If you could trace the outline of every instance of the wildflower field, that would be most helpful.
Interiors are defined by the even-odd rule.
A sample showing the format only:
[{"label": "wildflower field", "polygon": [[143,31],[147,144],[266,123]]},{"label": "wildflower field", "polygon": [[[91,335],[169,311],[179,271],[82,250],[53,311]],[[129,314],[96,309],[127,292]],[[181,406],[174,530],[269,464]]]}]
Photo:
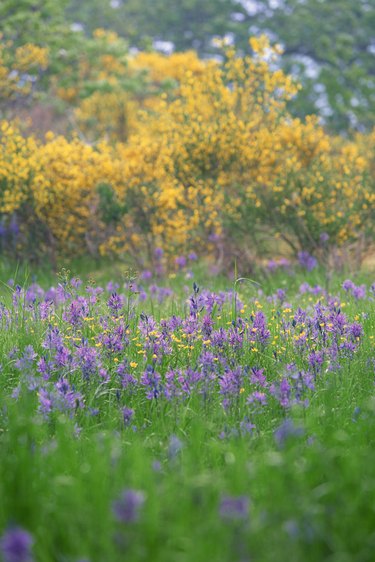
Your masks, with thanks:
[{"label": "wildflower field", "polygon": [[317,284],[323,274],[301,269],[273,275],[264,288],[246,279],[236,283],[212,278],[201,284],[199,271],[194,282],[184,269],[163,284],[146,272],[143,279],[130,276],[101,286],[63,275],[56,285],[42,289],[36,282],[21,287],[12,280],[2,288],[1,321],[0,526],[5,530],[0,543],[4,560],[72,561],[161,560],[276,560],[310,560],[373,560],[375,480],[374,461],[375,409],[374,381],[375,285],[336,279],[328,291]]},{"label": "wildflower field", "polygon": [[[237,2],[234,14],[231,0],[206,1],[206,11],[194,20],[200,49],[162,54],[145,42],[131,46],[131,38],[143,37],[141,27],[165,5],[165,0],[128,2],[85,0],[7,0],[0,3],[0,562],[9,562],[349,562],[372,562],[375,558],[375,134],[371,112],[374,100],[371,72],[375,47],[361,36],[360,65],[345,68],[355,41],[342,32],[332,53],[319,43],[319,61],[328,59],[329,72],[321,72],[322,83],[304,80],[305,98],[290,59],[293,49],[257,32],[253,38],[208,32],[206,18],[222,33],[221,9],[232,15],[231,29],[246,23],[245,4],[268,4],[259,21],[289,3],[289,17],[317,4],[329,14],[324,2]],[[302,106],[323,92],[331,95],[342,84],[330,111],[312,116]],[[173,13],[174,45],[185,44],[191,35],[179,31],[178,17],[196,9],[196,0],[182,1]],[[85,29],[68,19],[72,11],[88,18]],[[121,28],[120,12],[126,14],[126,36],[112,30]],[[368,6],[358,2],[372,31]],[[93,23],[101,17],[106,25],[94,30]],[[350,18],[341,25],[355,31]],[[137,4],[146,6],[144,14],[137,13]],[[347,94],[355,85],[356,99]]]}]

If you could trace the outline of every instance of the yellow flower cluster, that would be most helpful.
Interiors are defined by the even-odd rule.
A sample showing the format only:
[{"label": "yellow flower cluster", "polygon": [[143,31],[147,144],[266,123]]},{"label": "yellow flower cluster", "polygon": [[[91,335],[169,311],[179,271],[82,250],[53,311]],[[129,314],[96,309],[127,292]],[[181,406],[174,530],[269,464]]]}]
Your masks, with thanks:
[{"label": "yellow flower cluster", "polygon": [[[282,237],[293,247],[316,250],[320,243],[320,236],[324,233],[329,235],[333,244],[340,245],[361,235],[373,209],[374,191],[369,180],[369,160],[361,156],[359,147],[355,143],[329,137],[318,124],[316,118],[308,118],[304,124],[298,120],[282,122],[276,127],[268,144],[260,143],[261,160],[255,168],[259,174],[248,182],[248,187],[245,192],[242,186],[238,210],[232,208],[233,218],[240,223],[243,218],[252,216],[255,221],[281,233]],[[246,179],[243,179],[241,185],[246,185]]]},{"label": "yellow flower cluster", "polygon": [[50,135],[47,143],[39,147],[38,158],[44,173],[35,179],[32,187],[37,215],[43,220],[53,234],[54,238],[64,245],[67,252],[71,249],[77,250],[79,241],[83,241],[90,232],[90,217],[95,215],[94,202],[95,188],[102,176],[101,163],[96,152],[89,146],[75,139],[70,142],[62,137],[54,137]]},{"label": "yellow flower cluster", "polygon": [[113,91],[104,93],[100,91],[96,91],[87,98],[82,101],[74,113],[77,122],[80,129],[87,137],[102,138],[112,141],[126,142],[131,131],[135,128],[137,121],[136,116],[139,108],[137,103],[131,99],[128,93],[120,90],[121,91]]},{"label": "yellow flower cluster", "polygon": [[[176,89],[188,70],[197,77],[203,73],[207,65],[204,61],[200,60],[195,52],[190,51],[185,53],[176,53],[169,56],[153,52],[141,52],[127,58],[118,59],[112,54],[106,54],[99,57],[92,66],[86,61],[85,70],[78,73],[83,77],[77,81],[77,86],[74,92],[70,89],[60,91],[60,95],[65,99],[71,101],[82,91],[88,81],[95,79],[98,83],[98,89],[80,102],[74,113],[75,118],[80,129],[87,137],[96,139],[104,137],[112,142],[116,141],[125,142],[131,133],[136,131],[138,124],[138,111],[144,109],[151,111],[158,105],[159,96],[163,89]],[[103,34],[102,30],[97,30],[95,37],[108,42],[107,36]],[[133,83],[133,94],[129,90],[129,83]],[[114,36],[111,41],[116,41]],[[107,87],[101,87],[105,83]]]},{"label": "yellow flower cluster", "polygon": [[166,55],[156,52],[140,52],[129,59],[129,70],[135,73],[142,71],[146,72],[150,81],[159,84],[168,80],[174,80],[179,82],[184,78],[186,71],[192,72],[196,76],[203,74],[207,64],[199,58],[195,51],[189,51],[180,53],[174,53],[170,55]]},{"label": "yellow flower cluster", "polygon": [[[105,148],[96,150],[75,138],[71,142],[61,136],[55,137],[52,133],[47,135],[46,142],[42,143],[31,136],[24,138],[14,124],[3,121],[0,125],[0,219],[7,224],[16,213],[26,238],[31,237],[27,229],[37,232],[42,239],[33,241],[35,245],[47,243],[55,245],[59,253],[68,254],[72,252],[77,255],[90,251],[96,253],[98,241],[100,237],[100,221],[97,211],[98,198],[97,187],[102,182],[115,180],[115,160]],[[48,240],[43,239],[48,232]]]},{"label": "yellow flower cluster", "polygon": [[31,188],[35,176],[41,168],[36,156],[37,150],[37,143],[32,137],[24,138],[16,127],[5,121],[0,123],[0,214],[6,217],[11,215],[30,199],[31,193]]}]

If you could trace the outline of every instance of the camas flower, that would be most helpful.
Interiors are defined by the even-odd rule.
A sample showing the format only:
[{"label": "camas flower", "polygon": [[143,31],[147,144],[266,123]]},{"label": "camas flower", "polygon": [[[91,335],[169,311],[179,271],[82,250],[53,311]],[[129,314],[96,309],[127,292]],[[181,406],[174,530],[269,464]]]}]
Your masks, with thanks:
[{"label": "camas flower", "polygon": [[126,426],[130,425],[130,423],[134,415],[134,410],[130,408],[125,407],[122,411],[124,423],[125,427]]},{"label": "camas flower", "polygon": [[122,523],[133,523],[139,520],[140,516],[140,512],[145,502],[145,496],[144,492],[136,490],[130,489],[125,489],[121,494],[119,499],[113,503],[113,512],[117,520]]},{"label": "camas flower", "polygon": [[307,252],[303,251],[298,253],[298,260],[300,265],[308,271],[312,271],[317,265],[318,263],[315,257],[314,257]]},{"label": "camas flower", "polygon": [[34,541],[30,533],[20,527],[9,528],[0,539],[0,549],[4,562],[32,562],[33,558],[31,549]]},{"label": "camas flower", "polygon": [[299,437],[304,434],[304,430],[302,427],[296,426],[292,419],[287,418],[274,432],[274,438],[276,443],[278,447],[283,447],[288,439],[291,437]]},{"label": "camas flower", "polygon": [[246,496],[222,496],[219,507],[219,513],[222,519],[226,520],[239,521],[246,521],[249,516],[249,498]]}]

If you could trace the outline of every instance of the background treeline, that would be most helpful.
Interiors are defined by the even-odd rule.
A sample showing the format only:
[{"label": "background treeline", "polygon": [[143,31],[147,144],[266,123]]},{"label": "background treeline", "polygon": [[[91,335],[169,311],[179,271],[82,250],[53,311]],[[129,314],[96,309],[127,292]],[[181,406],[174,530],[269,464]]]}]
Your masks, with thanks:
[{"label": "background treeline", "polygon": [[50,0],[2,0],[0,7],[0,28],[4,35],[13,39],[18,44],[29,42],[67,49],[71,43],[79,43],[77,35],[70,33],[70,24],[81,24],[84,32],[89,37],[96,28],[112,29],[129,44],[143,50],[150,48],[155,40],[172,42],[176,51],[196,50],[201,57],[218,54],[211,40],[216,37],[230,36],[237,48],[248,53],[248,35],[258,35],[265,32],[275,41],[280,42],[284,47],[283,70],[296,75],[303,87],[291,106],[292,115],[300,117],[313,113],[321,114],[330,130],[341,133],[349,129],[370,130],[375,124],[375,0],[331,0],[327,2],[316,0],[164,0],[64,0],[57,2]]}]

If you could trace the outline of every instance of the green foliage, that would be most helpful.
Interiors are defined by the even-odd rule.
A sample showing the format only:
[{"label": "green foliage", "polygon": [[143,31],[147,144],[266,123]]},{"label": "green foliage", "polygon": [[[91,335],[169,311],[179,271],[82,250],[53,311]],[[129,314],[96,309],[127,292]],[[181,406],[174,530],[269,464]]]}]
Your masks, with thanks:
[{"label": "green foliage", "polygon": [[98,193],[99,197],[99,212],[103,221],[106,225],[112,224],[116,224],[121,221],[122,216],[126,211],[125,207],[119,203],[118,199],[111,185],[105,184],[100,184],[97,188]]},{"label": "green foliage", "polygon": [[124,2],[119,2],[117,8],[112,8],[109,0],[93,0],[89,2],[82,2],[78,0],[70,0],[67,14],[73,21],[82,21],[88,33],[97,27],[104,27],[113,29],[136,45],[143,47],[148,46],[153,38],[173,42],[177,50],[185,50],[193,48],[202,53],[212,50],[211,40],[214,35],[222,36],[236,28],[231,16],[234,11],[244,13],[244,9],[233,0],[168,0],[128,0]]},{"label": "green foliage", "polygon": [[[375,124],[375,88],[374,51],[375,5],[374,0],[367,1],[333,0],[326,2],[311,0],[304,2],[297,0],[284,0],[277,9],[270,9],[255,16],[254,25],[265,31],[269,30],[285,47],[284,68],[297,74],[303,86],[293,111],[300,116],[315,112],[321,113],[329,127],[338,133],[353,128],[370,130]],[[260,2],[263,6],[269,2]],[[245,42],[246,36],[241,40]]]},{"label": "green foliage", "polygon": [[12,39],[17,46],[23,45],[26,43],[33,43],[40,46],[52,46],[62,41],[62,34],[65,34],[69,24],[65,22],[64,11],[68,0],[32,0],[2,0],[0,4],[0,19],[1,25],[0,30],[6,39]]}]

